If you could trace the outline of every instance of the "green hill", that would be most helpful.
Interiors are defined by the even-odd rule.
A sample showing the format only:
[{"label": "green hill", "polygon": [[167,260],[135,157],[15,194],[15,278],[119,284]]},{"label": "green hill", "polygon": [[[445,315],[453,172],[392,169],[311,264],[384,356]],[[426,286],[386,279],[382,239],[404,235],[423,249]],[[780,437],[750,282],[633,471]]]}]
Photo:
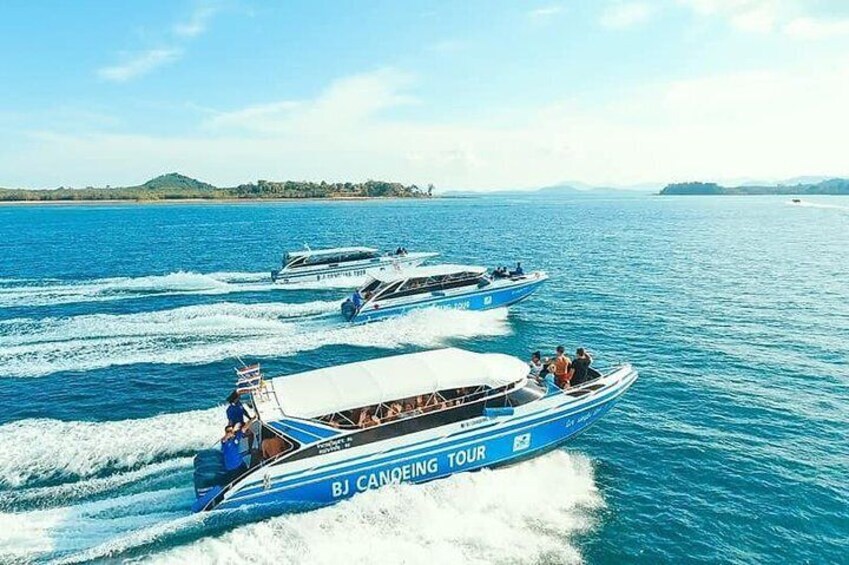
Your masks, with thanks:
[{"label": "green hill", "polygon": [[140,185],[127,187],[83,188],[71,188],[65,187],[43,190],[13,189],[0,189],[0,201],[88,201],[121,200],[147,201],[166,200],[273,199],[389,197],[396,198],[430,198],[433,188],[431,184],[426,190],[414,185],[407,186],[400,183],[371,180],[360,183],[336,183],[301,181],[286,181],[280,182],[263,180],[234,187],[218,187],[175,172],[158,176]]},{"label": "green hill", "polygon": [[203,191],[216,190],[215,186],[175,172],[158,176],[146,182],[138,188],[150,189],[151,190],[176,189],[198,191]]},{"label": "green hill", "polygon": [[849,195],[849,179],[835,178],[818,182],[781,185],[749,185],[734,187],[725,187],[715,183],[693,182],[669,184],[661,190],[660,195],[775,195],[798,196],[823,195]]}]

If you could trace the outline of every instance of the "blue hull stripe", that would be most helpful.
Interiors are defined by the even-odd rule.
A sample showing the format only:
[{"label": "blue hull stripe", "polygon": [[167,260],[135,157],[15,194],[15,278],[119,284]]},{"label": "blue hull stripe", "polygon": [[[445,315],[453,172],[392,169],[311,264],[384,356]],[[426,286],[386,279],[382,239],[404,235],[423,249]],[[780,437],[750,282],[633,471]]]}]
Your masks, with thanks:
[{"label": "blue hull stripe", "polygon": [[266,423],[271,427],[285,434],[290,436],[301,444],[307,444],[314,443],[321,440],[338,435],[342,433],[334,429],[329,429],[313,425],[299,420],[285,419]]},{"label": "blue hull stripe", "polygon": [[[558,405],[533,413],[525,415],[515,423],[501,429],[499,434],[511,433],[527,427],[545,423],[552,419],[549,413],[559,410],[564,406],[573,402],[567,401]],[[568,417],[583,411],[594,408],[613,400],[629,387],[625,386],[622,390],[618,389],[598,397],[591,402],[577,407],[573,410],[564,412],[554,417]],[[288,480],[296,480],[302,475],[314,473],[322,469],[329,467],[351,463],[377,455],[377,453],[368,453],[340,462],[325,464],[287,476]],[[381,453],[387,454],[439,441],[433,437],[416,443],[394,447]],[[479,432],[483,429],[495,426],[499,423],[495,421],[484,426],[459,431],[446,437],[456,437]],[[460,441],[455,441],[444,445],[456,445],[461,444],[463,437]],[[260,484],[261,481],[252,481],[244,485]],[[532,418],[537,418],[536,420],[528,421]],[[479,438],[471,441],[479,441]]]},{"label": "blue hull stripe", "polygon": [[[330,463],[282,477],[265,489],[260,485],[261,481],[252,481],[246,484],[221,504],[228,506],[256,496],[267,496],[282,490],[289,490],[343,475],[362,472],[389,464],[396,465],[405,461],[423,457],[429,454],[459,449],[469,445],[490,442],[512,434],[540,427],[562,419],[567,419],[596,410],[608,411],[635,379],[629,376],[627,384],[620,384],[617,389],[575,409],[552,414],[571,402],[567,402],[523,417],[523,421],[506,427],[491,435],[479,435],[471,438],[461,437],[449,442],[439,443],[440,439],[432,438],[415,444],[399,446],[385,452],[365,454],[348,460]],[[362,459],[391,453],[400,450],[407,450],[423,444],[432,444],[425,448],[408,452],[396,457],[390,456],[372,461],[365,465],[350,464]],[[575,430],[551,441],[557,442],[563,441],[587,427],[591,421]],[[465,436],[469,433],[481,432],[481,427],[457,432],[454,436]],[[316,475],[316,471],[334,466],[339,467]],[[486,462],[483,466],[504,462],[500,460]],[[430,480],[436,477],[429,477],[424,480]]]},{"label": "blue hull stripe", "polygon": [[[511,305],[525,299],[548,279],[541,279],[519,285],[495,289],[485,290],[478,289],[465,293],[448,297],[435,297],[412,303],[393,305],[379,308],[375,310],[362,311],[353,318],[352,322],[361,322],[370,321],[381,317],[401,314],[410,310],[435,306],[449,306],[469,302],[465,309],[475,311],[492,309]],[[483,298],[492,298],[491,303],[486,304]],[[514,295],[517,291],[523,293],[518,296]]]},{"label": "blue hull stripe", "polygon": [[[296,481],[280,481],[271,484],[267,490],[260,487],[250,489],[244,493],[240,492],[221,503],[220,507],[229,507],[246,503],[251,499],[258,499],[253,502],[262,502],[262,498],[274,499],[276,494],[292,494],[318,483],[324,483],[328,480],[353,475],[360,475],[389,465],[397,467],[407,462],[419,460],[423,458],[433,458],[472,446],[472,448],[491,447],[506,436],[531,429],[543,436],[545,432],[539,429],[541,425],[555,424],[570,417],[564,413],[548,419],[539,425],[528,425],[514,431],[500,433],[496,435],[476,438],[461,444],[441,444],[400,457],[381,460],[369,465],[344,468],[322,476],[310,477],[306,480]],[[563,442],[586,428],[610,409],[616,402],[611,401],[596,408],[596,411],[579,426],[572,426],[571,431],[552,434],[549,439],[537,443],[536,447],[522,452],[518,455],[512,453],[482,462],[478,465],[452,471],[436,472],[409,482],[421,482],[428,481],[463,471],[468,471],[484,467],[507,463],[512,460]],[[333,500],[321,500],[318,496],[308,495],[308,502],[323,504],[333,502]],[[588,409],[580,412],[589,413],[593,409]]]}]

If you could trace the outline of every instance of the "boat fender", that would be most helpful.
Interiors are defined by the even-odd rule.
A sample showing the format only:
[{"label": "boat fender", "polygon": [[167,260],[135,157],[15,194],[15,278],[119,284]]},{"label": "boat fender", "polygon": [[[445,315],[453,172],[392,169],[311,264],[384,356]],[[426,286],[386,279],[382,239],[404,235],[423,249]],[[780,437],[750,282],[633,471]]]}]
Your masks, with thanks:
[{"label": "boat fender", "polygon": [[493,407],[491,408],[484,408],[484,416],[487,417],[512,416],[514,413],[514,407]]},{"label": "boat fender", "polygon": [[199,512],[205,508],[207,504],[213,500],[224,488],[220,486],[215,486],[207,491],[193,503],[191,508],[193,512]]}]

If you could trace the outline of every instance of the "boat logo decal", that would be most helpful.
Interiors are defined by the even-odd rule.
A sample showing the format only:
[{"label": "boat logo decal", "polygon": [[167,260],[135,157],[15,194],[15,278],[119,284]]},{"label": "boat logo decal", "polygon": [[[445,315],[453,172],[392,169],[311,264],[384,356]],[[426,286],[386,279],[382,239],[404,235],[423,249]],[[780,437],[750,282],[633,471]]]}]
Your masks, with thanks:
[{"label": "boat logo decal", "polygon": [[317,447],[319,455],[339,451],[350,448],[352,444],[352,436],[346,436],[339,438],[335,438],[318,445]]},{"label": "boat logo decal", "polygon": [[526,433],[515,436],[513,443],[513,452],[524,450],[530,448],[531,437],[531,433]]}]

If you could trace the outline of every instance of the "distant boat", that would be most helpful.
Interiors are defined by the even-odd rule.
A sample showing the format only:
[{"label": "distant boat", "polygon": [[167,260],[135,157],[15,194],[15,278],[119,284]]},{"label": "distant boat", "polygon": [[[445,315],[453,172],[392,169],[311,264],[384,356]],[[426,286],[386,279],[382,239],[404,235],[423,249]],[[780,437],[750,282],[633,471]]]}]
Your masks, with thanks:
[{"label": "distant boat", "polygon": [[316,250],[291,251],[284,255],[281,269],[271,271],[271,281],[280,284],[295,284],[307,281],[317,281],[348,276],[360,276],[365,277],[367,270],[381,270],[389,268],[418,266],[429,258],[436,257],[439,253],[409,252],[400,247],[395,253],[385,254],[376,249],[367,247],[348,247]]},{"label": "distant boat", "polygon": [[795,204],[800,204],[802,202],[801,199],[795,198],[791,201]]},{"label": "distant boat", "polygon": [[485,267],[447,264],[369,273],[370,279],[341,305],[341,312],[346,320],[354,322],[366,322],[406,313],[415,309],[433,307],[470,310],[484,310],[512,305],[528,297],[549,278],[544,272],[515,273],[489,276]]},{"label": "distant boat", "polygon": [[195,512],[263,505],[272,513],[301,511],[332,504],[365,491],[399,483],[421,483],[459,473],[513,463],[552,450],[589,427],[610,410],[639,377],[629,363],[592,375],[591,381],[562,390],[551,382],[530,377],[528,364],[512,356],[495,353],[477,353],[450,348],[332,366],[264,381],[256,366],[243,369],[236,387],[246,394],[257,415],[249,435],[231,440],[230,465],[240,465],[228,473],[221,449],[201,450],[194,459]]}]

